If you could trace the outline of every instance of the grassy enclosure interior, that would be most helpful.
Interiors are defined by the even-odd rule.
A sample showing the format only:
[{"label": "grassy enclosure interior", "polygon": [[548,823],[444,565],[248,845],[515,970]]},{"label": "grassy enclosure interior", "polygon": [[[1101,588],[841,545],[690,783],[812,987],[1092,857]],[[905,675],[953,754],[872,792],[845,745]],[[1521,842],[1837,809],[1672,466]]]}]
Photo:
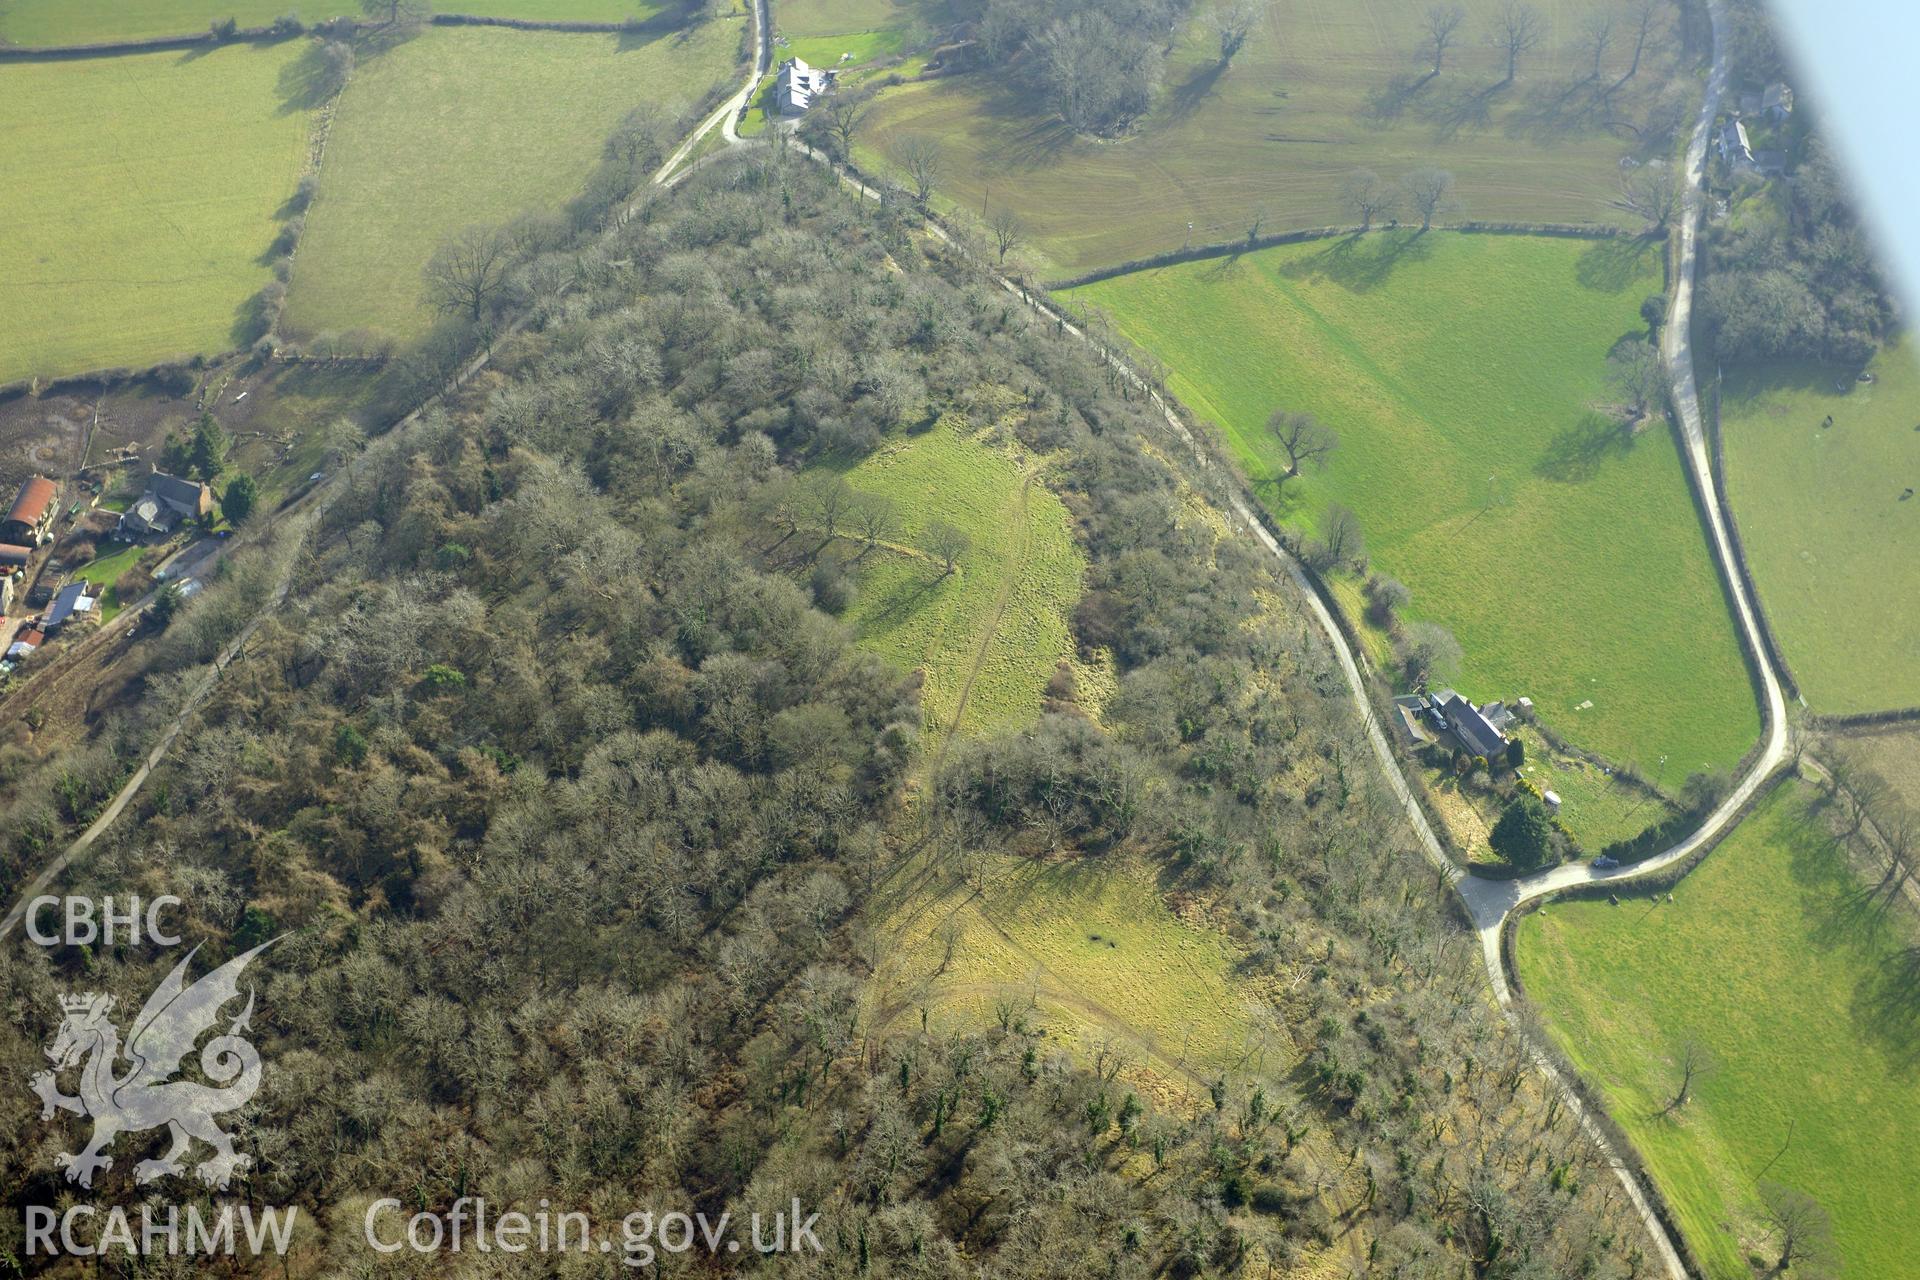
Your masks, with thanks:
[{"label": "grassy enclosure interior", "polygon": [[[901,523],[889,546],[876,548],[856,561],[858,596],[845,615],[863,646],[906,669],[924,672],[922,700],[929,738],[1020,728],[1038,716],[1046,684],[1074,648],[1066,617],[1079,596],[1085,559],[1073,542],[1067,510],[1024,461],[945,421],[919,435],[901,438],[846,473],[855,491],[892,500]],[[925,551],[928,527],[941,520],[960,528],[971,541],[954,574],[945,576],[940,559]]]},{"label": "grassy enclosure interior", "polygon": [[1690,77],[1675,85],[1682,41],[1669,29],[1651,41],[1636,76],[1603,93],[1629,69],[1632,39],[1614,48],[1597,83],[1576,44],[1585,17],[1604,5],[1624,31],[1631,26],[1627,0],[1551,0],[1538,4],[1547,32],[1538,50],[1522,59],[1514,84],[1503,86],[1504,57],[1487,42],[1499,0],[1473,0],[1441,74],[1426,82],[1419,46],[1426,0],[1293,0],[1270,5],[1237,58],[1222,72],[1215,38],[1196,17],[1181,34],[1154,109],[1122,140],[1076,137],[1044,104],[988,72],[914,83],[885,92],[867,128],[865,161],[881,164],[892,135],[916,132],[943,144],[942,196],[967,210],[1010,204],[1024,219],[1045,273],[1061,275],[1177,249],[1189,238],[1202,243],[1240,239],[1257,209],[1268,231],[1356,222],[1338,195],[1347,173],[1364,166],[1391,180],[1418,166],[1439,166],[1454,172],[1466,217],[1494,220],[1618,223],[1619,161],[1662,97],[1697,95]]},{"label": "grassy enclosure interior", "polygon": [[1189,921],[1168,906],[1149,867],[1127,859],[1052,862],[995,856],[979,875],[977,891],[932,869],[908,876],[887,897],[883,919],[890,941],[887,962],[873,988],[875,1030],[918,1019],[923,1008],[936,1031],[994,1027],[1003,1009],[1084,1060],[1106,1042],[1131,1062],[1133,1081],[1166,1099],[1203,1097],[1208,1080],[1256,1061],[1269,1072],[1285,1070],[1292,1050],[1283,1030],[1263,1023],[1259,989],[1232,976],[1237,954],[1222,932],[1203,920]]},{"label": "grassy enclosure interior", "polygon": [[[1357,512],[1376,570],[1406,582],[1414,597],[1407,615],[1450,627],[1466,653],[1459,687],[1477,700],[1534,698],[1541,716],[1569,739],[1673,787],[1698,768],[1731,766],[1760,731],[1743,660],[1673,441],[1659,423],[1631,436],[1598,410],[1609,349],[1643,329],[1637,309],[1661,284],[1658,243],[1400,231],[1298,245],[1125,275],[1066,295],[1110,312],[1119,330],[1173,368],[1172,389],[1201,416],[1219,424],[1259,494],[1285,523],[1313,530],[1331,501]],[[1341,438],[1325,470],[1290,483],[1277,503],[1272,482],[1284,459],[1264,425],[1275,408],[1312,412]]]},{"label": "grassy enclosure interior", "polygon": [[1920,493],[1920,357],[1910,339],[1887,349],[1872,364],[1873,383],[1857,383],[1849,371],[1804,362],[1727,371],[1720,404],[1729,494],[1764,605],[1805,697],[1814,711],[1837,715],[1920,704]]},{"label": "grassy enclosure interior", "polygon": [[741,21],[721,20],[645,37],[474,29],[434,29],[359,64],[341,101],[290,289],[283,327],[293,337],[363,329],[401,340],[420,333],[432,319],[423,297],[422,269],[444,237],[470,224],[499,224],[527,211],[557,209],[580,190],[620,116],[642,102],[693,104],[732,73],[740,47]]},{"label": "grassy enclosure interior", "polygon": [[117,366],[141,366],[177,356],[224,351],[245,341],[248,302],[271,278],[269,249],[282,225],[276,216],[293,193],[309,148],[312,114],[289,99],[285,87],[302,45],[289,42],[69,61],[13,63],[0,68],[0,275],[7,296],[0,308],[0,382]]},{"label": "grassy enclosure interior", "polygon": [[[1915,1022],[1884,1009],[1886,961],[1910,931],[1898,915],[1875,934],[1851,905],[1859,888],[1814,812],[1815,792],[1790,782],[1775,792],[1675,891],[1673,904],[1630,895],[1617,907],[1601,901],[1559,903],[1522,919],[1518,943],[1519,973],[1557,1043],[1604,1096],[1647,1162],[1713,1280],[1747,1280],[1749,1251],[1768,1259],[1753,1187],[1760,1176],[1812,1193],[1831,1215],[1846,1275],[1902,1280],[1920,1276],[1920,1259],[1910,1247],[1910,1227],[1920,1210],[1920,1187],[1911,1153],[1920,1147],[1920,1092],[1914,1089]],[[1712,1060],[1684,1107],[1665,1115],[1679,1082],[1678,1065],[1690,1040],[1704,1047]]]},{"label": "grassy enclosure interior", "polygon": [[[356,0],[319,0],[303,4],[282,0],[0,0],[0,40],[29,47],[105,42],[195,33],[231,17],[244,27],[264,26],[290,11],[309,24],[340,15],[360,16]],[[649,18],[674,5],[645,0],[459,0],[440,6],[450,12],[521,19],[614,22]]]}]

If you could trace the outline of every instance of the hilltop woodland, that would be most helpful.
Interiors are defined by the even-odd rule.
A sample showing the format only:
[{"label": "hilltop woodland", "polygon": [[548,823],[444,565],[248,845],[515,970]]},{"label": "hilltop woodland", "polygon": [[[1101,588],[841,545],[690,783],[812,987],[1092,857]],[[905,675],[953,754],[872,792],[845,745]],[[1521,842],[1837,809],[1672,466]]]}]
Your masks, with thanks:
[{"label": "hilltop woodland", "polygon": [[[804,158],[770,147],[714,164],[591,249],[537,257],[516,276],[533,319],[460,396],[366,447],[303,547],[262,550],[188,605],[156,644],[141,700],[66,756],[3,750],[5,872],[14,882],[98,809],[185,686],[289,563],[295,581],[135,804],[65,883],[69,893],[180,893],[204,964],[271,937],[252,1023],[268,1072],[238,1130],[257,1161],[245,1194],[312,1214],[292,1273],[368,1274],[359,1211],[375,1195],[443,1211],[461,1194],[529,1208],[542,1196],[610,1223],[633,1206],[820,1209],[824,1254],[781,1262],[791,1275],[1039,1277],[1260,1274],[1320,1250],[1360,1274],[1407,1277],[1635,1277],[1652,1267],[1620,1186],[1489,1002],[1478,958],[1380,781],[1335,667],[1281,578],[1170,464],[1164,426],[1089,354],[951,254],[918,238],[908,206],[859,204]],[[981,1034],[869,1036],[861,993],[883,945],[862,907],[907,855],[934,851],[940,876],[974,875],[982,847],[1043,859],[1151,858],[1166,889],[1207,910],[1268,987],[1293,1051],[1249,1062],[1177,1105],[1137,1096],[1122,1046],[1072,1061],[1029,1034],[1018,1009]],[[790,521],[799,467],[858,456],[943,414],[1001,426],[1050,466],[1090,563],[1075,636],[1114,655],[1119,688],[1095,717],[1065,687],[1032,727],[937,754],[919,745],[915,678],[865,657],[809,593],[809,556],[834,535],[815,513]],[[42,1064],[63,989],[103,989],[134,1010],[178,954],[8,947],[0,955],[5,1073],[20,1081]],[[52,1204],[68,1190],[51,1158],[78,1137],[13,1106],[0,1159],[15,1201]],[[387,400],[447,358],[445,345],[395,365]],[[135,1144],[124,1139],[104,1194],[130,1196]],[[387,1276],[435,1270],[410,1254],[379,1263]],[[155,1258],[142,1275],[187,1275],[190,1263]],[[527,1274],[587,1274],[578,1257]]]}]

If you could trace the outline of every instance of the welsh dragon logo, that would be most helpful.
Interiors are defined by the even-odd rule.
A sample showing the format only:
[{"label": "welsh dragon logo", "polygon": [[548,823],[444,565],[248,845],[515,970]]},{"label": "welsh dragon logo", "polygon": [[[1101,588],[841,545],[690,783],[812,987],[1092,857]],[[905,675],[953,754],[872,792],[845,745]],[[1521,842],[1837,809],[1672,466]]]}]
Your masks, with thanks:
[{"label": "welsh dragon logo", "polygon": [[[109,1150],[118,1136],[167,1126],[172,1144],[162,1157],[138,1162],[134,1178],[140,1185],[187,1172],[182,1160],[196,1138],[215,1152],[192,1170],[201,1183],[221,1189],[253,1163],[250,1156],[235,1152],[231,1137],[215,1124],[215,1117],[243,1106],[255,1095],[263,1075],[259,1055],[246,1037],[255,997],[249,985],[246,1004],[224,1033],[209,1040],[198,1054],[201,1071],[214,1085],[175,1079],[199,1038],[214,1027],[222,1007],[239,996],[239,981],[248,964],[275,939],[242,954],[189,985],[185,976],[198,946],[188,953],[147,1000],[133,1022],[123,1050],[118,1030],[108,1018],[113,997],[89,992],[61,996],[64,1019],[46,1053],[54,1066],[33,1076],[30,1086],[43,1102],[42,1120],[51,1120],[57,1109],[93,1118],[93,1139],[79,1154],[59,1153],[54,1160],[79,1187],[91,1188],[95,1175],[112,1167]],[[56,1074],[80,1066],[77,1097],[60,1093]]]}]

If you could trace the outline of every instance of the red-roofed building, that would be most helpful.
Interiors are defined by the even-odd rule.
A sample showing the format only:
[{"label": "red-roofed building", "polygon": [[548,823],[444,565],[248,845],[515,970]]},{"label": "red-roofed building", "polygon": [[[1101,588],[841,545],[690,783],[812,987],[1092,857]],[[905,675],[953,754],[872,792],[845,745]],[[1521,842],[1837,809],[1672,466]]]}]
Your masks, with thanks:
[{"label": "red-roofed building", "polygon": [[58,489],[54,482],[44,477],[34,476],[24,481],[4,522],[0,522],[0,539],[12,544],[34,547],[50,541],[53,522],[57,512]]}]

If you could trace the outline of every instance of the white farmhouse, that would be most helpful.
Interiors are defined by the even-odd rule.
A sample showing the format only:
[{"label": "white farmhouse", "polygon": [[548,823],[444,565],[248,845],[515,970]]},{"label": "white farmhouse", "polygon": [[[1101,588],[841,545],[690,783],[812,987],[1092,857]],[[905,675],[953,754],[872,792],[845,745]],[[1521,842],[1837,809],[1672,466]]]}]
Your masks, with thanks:
[{"label": "white farmhouse", "polygon": [[813,67],[797,57],[785,61],[778,70],[775,86],[775,100],[780,116],[791,118],[803,115],[821,94],[831,87],[835,77],[834,72]]}]

